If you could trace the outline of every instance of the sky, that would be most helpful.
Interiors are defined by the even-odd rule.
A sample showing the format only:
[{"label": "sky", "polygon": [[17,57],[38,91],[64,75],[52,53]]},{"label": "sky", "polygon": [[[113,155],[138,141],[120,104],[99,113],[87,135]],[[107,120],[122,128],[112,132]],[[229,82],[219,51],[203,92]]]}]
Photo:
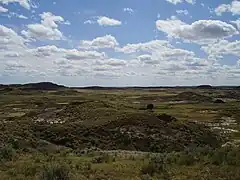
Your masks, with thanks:
[{"label": "sky", "polygon": [[175,86],[208,84],[213,85],[240,85],[240,1],[235,0],[132,0],[36,0],[0,0],[0,84],[23,83],[47,81],[72,86]]}]

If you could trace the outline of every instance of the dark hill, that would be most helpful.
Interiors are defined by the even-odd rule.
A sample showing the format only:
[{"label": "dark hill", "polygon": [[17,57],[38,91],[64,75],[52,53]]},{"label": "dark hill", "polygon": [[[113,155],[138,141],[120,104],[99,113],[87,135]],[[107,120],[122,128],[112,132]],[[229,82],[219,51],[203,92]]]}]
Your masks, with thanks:
[{"label": "dark hill", "polygon": [[201,86],[197,86],[197,88],[202,89],[212,89],[214,88],[210,85],[199,85]]},{"label": "dark hill", "polygon": [[[105,150],[124,150],[152,152],[167,152],[184,150],[186,147],[195,146],[203,147],[207,146],[212,147],[218,147],[222,142],[222,140],[208,128],[204,126],[189,122],[180,122],[173,118],[168,122],[161,116],[158,117],[151,113],[137,111],[133,112],[118,109],[111,104],[100,101],[85,101],[67,105],[61,110],[45,112],[45,111],[38,115],[34,115],[31,124],[29,128],[32,133],[31,136],[42,139],[54,144],[80,150],[87,148],[96,147]],[[61,124],[56,124],[46,123],[51,120],[65,121]],[[36,117],[42,121],[40,122],[36,122]],[[30,120],[26,121],[28,125],[31,120]]]},{"label": "dark hill", "polygon": [[217,147],[221,144],[221,140],[207,128],[203,126],[188,122],[182,123],[177,122],[167,123],[152,115],[133,113],[129,113],[116,120],[100,126],[86,127],[77,123],[52,126],[53,125],[40,124],[36,124],[32,130],[42,138],[54,144],[69,147],[75,149],[82,149],[94,147],[106,150],[118,150],[116,149],[125,150],[137,151],[154,152],[161,152],[182,151],[187,147],[194,146],[203,147],[207,146],[212,147]]},{"label": "dark hill", "polygon": [[66,87],[61,85],[60,85],[49,82],[41,82],[39,83],[33,83],[25,84],[20,87],[21,90],[56,90],[61,89]]}]

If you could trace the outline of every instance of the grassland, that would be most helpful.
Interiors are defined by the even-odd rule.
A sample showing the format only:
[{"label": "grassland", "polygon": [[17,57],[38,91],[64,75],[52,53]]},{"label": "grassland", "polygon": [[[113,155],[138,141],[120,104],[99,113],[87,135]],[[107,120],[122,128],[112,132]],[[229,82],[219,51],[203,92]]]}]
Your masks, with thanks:
[{"label": "grassland", "polygon": [[[152,179],[172,179],[176,180],[195,179],[217,179],[236,180],[240,179],[240,132],[240,89],[226,88],[203,89],[195,88],[153,88],[97,89],[71,89],[62,87],[58,89],[45,90],[31,89],[22,89],[15,86],[10,88],[3,87],[0,92],[0,179],[37,179],[41,180],[96,179],[141,179],[145,180]],[[146,110],[148,104],[154,104],[153,110]],[[215,99],[221,99],[225,103],[215,103]]]}]

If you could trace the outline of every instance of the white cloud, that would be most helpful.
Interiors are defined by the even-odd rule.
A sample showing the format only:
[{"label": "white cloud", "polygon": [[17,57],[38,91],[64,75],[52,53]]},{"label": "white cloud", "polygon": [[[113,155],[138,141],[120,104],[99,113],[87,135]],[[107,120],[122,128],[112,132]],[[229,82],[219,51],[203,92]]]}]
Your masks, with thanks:
[{"label": "white cloud", "polygon": [[27,9],[30,9],[31,8],[30,3],[32,1],[28,0],[0,0],[0,3],[6,4],[13,3],[19,3],[19,5]]},{"label": "white cloud", "polygon": [[188,15],[189,14],[188,10],[177,10],[177,12],[176,10],[177,14],[181,14]]},{"label": "white cloud", "polygon": [[17,61],[7,61],[5,65],[6,65],[6,70],[15,70],[20,68],[24,68],[27,66],[22,63]]},{"label": "white cloud", "polygon": [[138,56],[138,60],[141,62],[145,63],[146,64],[151,64],[152,65],[161,63],[159,62],[161,61],[154,59],[152,59],[152,56],[147,54],[142,55]]},{"label": "white cloud", "polygon": [[95,21],[91,20],[88,20],[84,21],[84,24],[95,24]]},{"label": "white cloud", "polygon": [[6,16],[9,18],[16,17],[17,18],[24,19],[28,19],[28,17],[24,16],[24,15],[13,12],[11,12]]},{"label": "white cloud", "polygon": [[118,20],[103,16],[100,16],[97,21],[97,23],[101,26],[118,26],[122,24],[122,22]]},{"label": "white cloud", "polygon": [[166,1],[175,5],[179,3],[187,2],[187,3],[191,4],[195,4],[195,0],[166,0]]},{"label": "white cloud", "polygon": [[[99,37],[85,42],[85,49],[68,49],[51,45],[36,47],[27,44],[25,39],[11,29],[4,26],[0,26],[0,74],[1,78],[11,76],[12,79],[19,78],[30,81],[45,80],[54,80],[66,84],[71,83],[78,86],[80,81],[82,85],[91,85],[95,84],[102,85],[153,85],[151,84],[159,85],[159,81],[163,85],[171,85],[175,84],[190,85],[195,82],[202,83],[213,83],[217,84],[230,83],[237,83],[240,79],[239,62],[232,66],[221,65],[209,58],[200,58],[194,52],[184,49],[175,48],[169,41],[159,40],[155,40],[134,44],[128,44],[120,47],[116,39],[110,35]],[[203,46],[208,54],[214,56],[235,55],[239,57],[239,49],[240,45],[238,41],[232,42],[228,42],[225,40],[218,40],[219,44],[215,43]],[[103,48],[111,48],[116,51],[118,56],[110,56],[114,52],[107,50],[112,53],[100,52],[96,50]],[[56,22],[54,23],[46,23],[50,27],[55,27],[59,24]],[[207,51],[212,48],[211,52]],[[7,82],[11,78],[7,78]],[[123,52],[124,54],[118,53]]]},{"label": "white cloud", "polygon": [[234,35],[239,34],[239,33],[235,27],[230,24],[227,23],[219,20],[202,20],[196,21],[190,25],[183,22],[179,20],[159,20],[157,21],[156,22],[156,26],[158,30],[164,32],[168,34],[168,36],[173,37],[180,38],[191,41],[199,41],[220,39],[233,36]]},{"label": "white cloud", "polygon": [[71,22],[67,20],[67,22],[66,20],[63,24],[67,25],[71,25]]},{"label": "white cloud", "polygon": [[145,43],[132,44],[128,44],[122,47],[116,47],[115,50],[119,52],[122,52],[126,54],[138,52],[142,51],[143,52],[151,52],[158,51],[160,49],[165,49],[171,47],[171,46],[168,41],[162,40],[152,40],[154,41],[150,41]]},{"label": "white cloud", "polygon": [[65,58],[71,60],[87,60],[91,59],[89,60],[98,59],[102,59],[106,57],[106,54],[104,53],[100,53],[96,51],[82,51],[74,49],[72,50],[67,51]]},{"label": "white cloud", "polygon": [[23,30],[22,33],[25,36],[30,39],[47,40],[59,40],[63,39],[63,35],[61,31],[58,28],[58,23],[64,22],[64,21],[63,17],[59,16],[56,16],[49,12],[45,12],[42,14],[40,14],[41,19],[41,24],[31,24],[27,25],[27,31]]},{"label": "white cloud", "polygon": [[61,40],[63,38],[63,34],[57,29],[53,29],[45,26],[41,24],[31,24],[27,26],[28,28],[28,30],[26,31],[22,31],[22,34],[28,38],[31,39],[47,40]]},{"label": "white cloud", "polygon": [[234,15],[240,15],[240,1],[236,0],[233,0],[231,4],[222,4],[218,6],[215,10],[215,13],[219,16],[223,15],[221,14],[226,12],[230,12]]},{"label": "white cloud", "polygon": [[240,32],[240,19],[233,21],[230,22],[235,25]]},{"label": "white cloud", "polygon": [[203,46],[202,48],[208,55],[213,57],[214,58],[218,59],[219,57],[222,58],[222,55],[229,55],[240,56],[240,41],[236,41],[230,42],[226,40],[222,40],[216,43],[210,44],[206,46]]},{"label": "white cloud", "polygon": [[130,14],[134,13],[134,10],[131,8],[124,8],[123,11],[126,12],[130,13]]},{"label": "white cloud", "polygon": [[14,31],[13,30],[2,25],[0,25],[0,50],[16,49],[14,50],[16,50],[20,48],[24,48],[25,46],[25,44],[26,40],[20,36]]},{"label": "white cloud", "polygon": [[107,67],[109,70],[109,67],[116,69],[118,69],[127,65],[127,61],[122,59],[112,58],[106,58],[108,59],[97,60],[95,63],[99,69],[99,67],[103,68],[101,67]]},{"label": "white cloud", "polygon": [[124,60],[112,58],[111,58],[107,60],[106,59],[105,64],[106,64],[110,66],[117,67],[122,66],[126,66],[127,64],[128,63]]},{"label": "white cloud", "polygon": [[17,17],[21,19],[27,19],[29,18],[23,15],[18,15]]},{"label": "white cloud", "polygon": [[14,58],[22,56],[17,52],[13,52],[9,51],[4,53],[4,57],[9,58]]},{"label": "white cloud", "polygon": [[119,45],[116,39],[116,38],[111,35],[105,35],[107,36],[99,37],[98,37],[90,41],[86,40],[82,40],[80,44],[80,47],[78,48],[87,49],[93,49],[110,48],[114,48]]},{"label": "white cloud", "polygon": [[48,46],[44,46],[38,47],[36,48],[31,51],[34,56],[41,57],[46,57],[51,56],[57,53],[63,53],[67,52],[63,49],[57,47],[53,45],[46,45]]},{"label": "white cloud", "polygon": [[186,23],[185,23],[180,20],[171,20],[173,19],[169,20],[169,19],[167,20],[157,20],[156,22],[156,26],[159,31],[162,31],[172,36],[174,36],[175,32],[176,31],[178,30],[176,29],[180,29],[183,25],[186,25]]},{"label": "white cloud", "polygon": [[5,8],[0,5],[0,13],[3,13],[8,12],[8,9]]},{"label": "white cloud", "polygon": [[64,22],[64,18],[60,16],[53,15],[53,14],[49,12],[45,12],[42,14],[40,14],[40,16],[42,20],[41,19],[41,24],[47,27],[54,28],[58,28],[58,24],[56,23]]}]

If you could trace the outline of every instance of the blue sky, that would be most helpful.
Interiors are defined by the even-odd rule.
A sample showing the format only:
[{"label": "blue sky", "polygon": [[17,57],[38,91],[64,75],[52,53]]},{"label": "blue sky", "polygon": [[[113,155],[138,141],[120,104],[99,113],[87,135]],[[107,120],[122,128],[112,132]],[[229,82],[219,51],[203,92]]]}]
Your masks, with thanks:
[{"label": "blue sky", "polygon": [[72,86],[100,85],[105,86],[126,86],[139,85],[143,86],[160,85],[194,85],[201,84],[224,85],[240,85],[240,1],[220,0],[153,0],[149,1],[129,0],[114,1],[110,0],[73,0],[69,1],[63,0],[38,0],[0,0],[0,83],[22,83],[40,81],[51,81]]}]

